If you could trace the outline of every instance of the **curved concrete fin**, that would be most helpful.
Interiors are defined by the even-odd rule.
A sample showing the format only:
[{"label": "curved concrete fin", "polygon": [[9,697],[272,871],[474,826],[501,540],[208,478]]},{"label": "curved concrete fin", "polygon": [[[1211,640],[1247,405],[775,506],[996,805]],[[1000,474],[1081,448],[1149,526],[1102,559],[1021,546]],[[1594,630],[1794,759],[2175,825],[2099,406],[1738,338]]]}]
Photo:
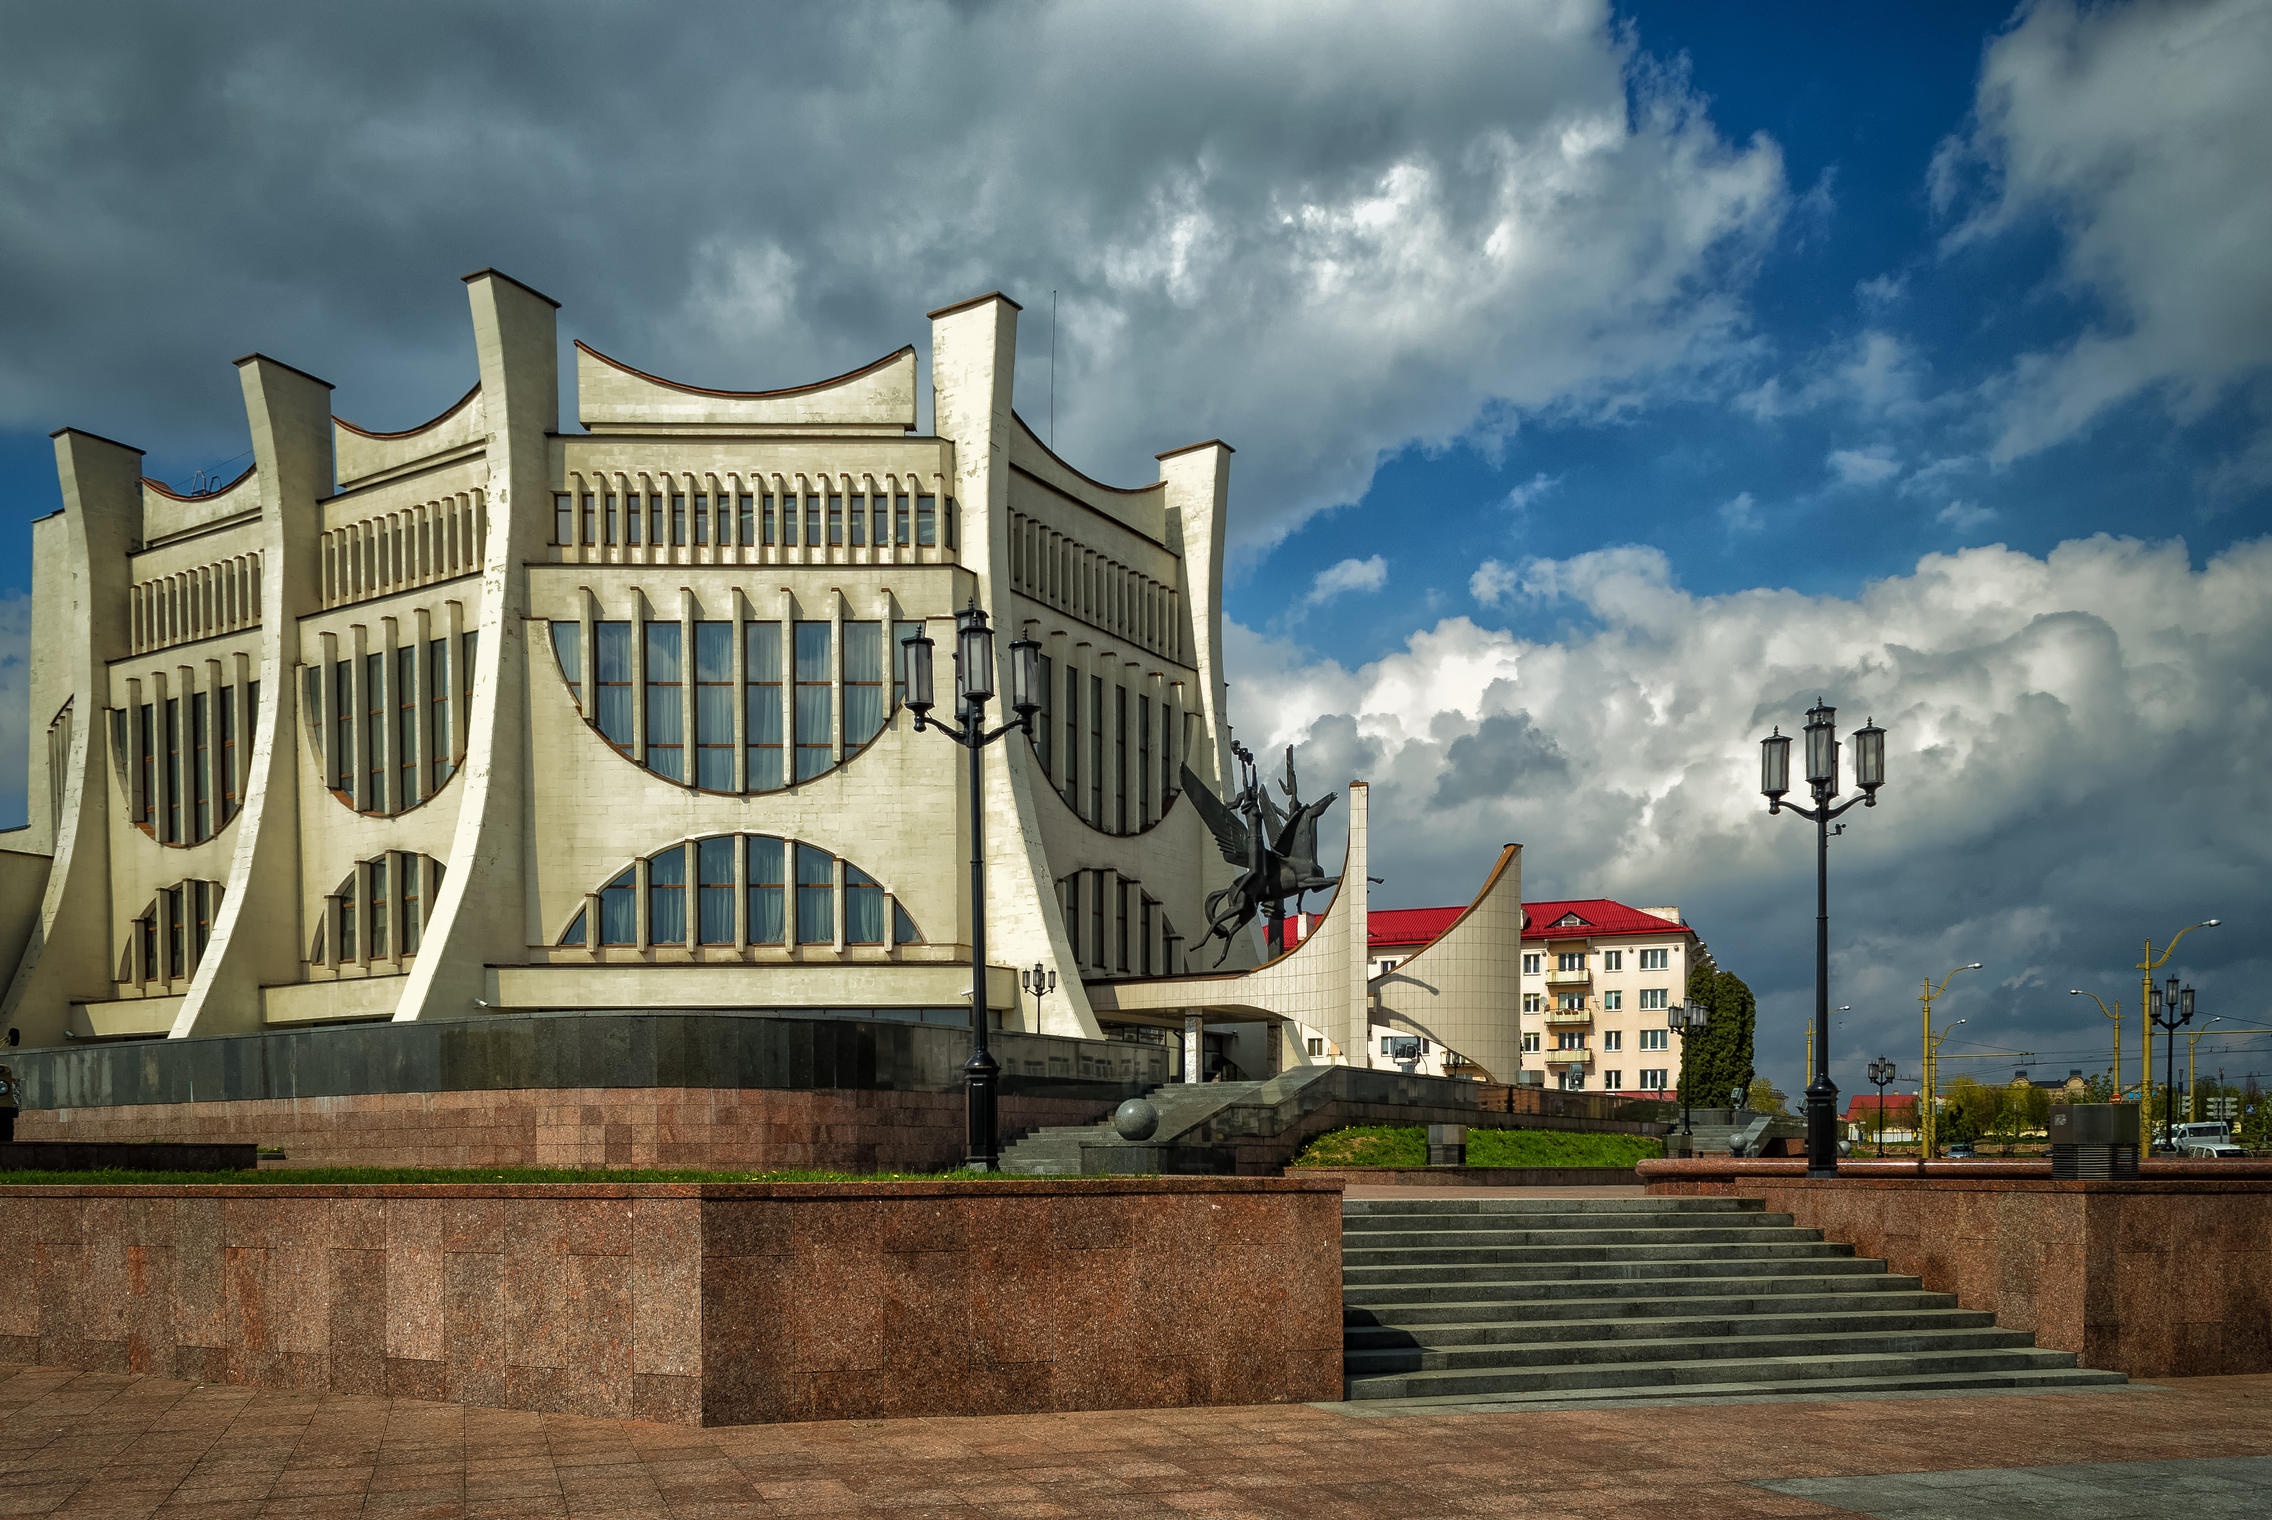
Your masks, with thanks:
[{"label": "curved concrete fin", "polygon": [[1487,1080],[1512,1081],[1521,1064],[1519,1023],[1522,914],[1520,845],[1508,844],[1468,908],[1432,941],[1393,970],[1371,980],[1379,1023],[1421,1034],[1478,1066]]}]

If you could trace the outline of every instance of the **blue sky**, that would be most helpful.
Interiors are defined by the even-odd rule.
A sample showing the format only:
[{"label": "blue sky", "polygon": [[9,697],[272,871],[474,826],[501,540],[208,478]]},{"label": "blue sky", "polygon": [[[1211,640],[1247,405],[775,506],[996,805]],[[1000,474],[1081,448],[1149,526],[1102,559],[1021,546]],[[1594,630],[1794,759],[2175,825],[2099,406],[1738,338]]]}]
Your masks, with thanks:
[{"label": "blue sky", "polygon": [[[1790,1088],[1811,985],[1811,865],[1801,832],[1765,818],[1751,789],[1756,737],[1821,693],[1890,728],[1895,783],[1838,850],[1839,1062],[1909,1049],[1917,978],[1982,958],[1978,1024],[2044,1069],[2101,1047],[2065,988],[2119,989],[2125,944],[2214,912],[2230,921],[2195,957],[2206,991],[2268,1025],[2267,776],[2250,758],[2272,742],[2272,266],[2271,127],[2258,99],[2272,68],[2272,9],[2260,0],[1975,6],[1424,5],[1162,5],[678,7],[669,16],[615,7],[400,4],[383,30],[314,8],[249,0],[224,12],[0,6],[0,47],[21,61],[0,118],[0,751],[20,753],[28,520],[56,506],[48,429],[67,423],[133,442],[177,485],[247,448],[231,358],[256,348],[335,380],[340,414],[385,429],[438,413],[473,373],[458,275],[493,264],[563,300],[563,330],[651,371],[733,388],[798,383],[924,339],[924,309],[997,286],[1025,302],[1017,401],[1038,424],[1048,406],[1049,294],[1059,292],[1056,446],[1103,479],[1142,482],[1157,450],[1216,435],[1233,442],[1232,710],[1244,738],[1302,746],[1306,773],[1372,780],[1386,906],[1457,899],[1503,839],[1524,841],[1531,893],[1678,902],[1763,999],[1762,1064]],[[0,812],[21,813],[19,767],[0,780]]]}]

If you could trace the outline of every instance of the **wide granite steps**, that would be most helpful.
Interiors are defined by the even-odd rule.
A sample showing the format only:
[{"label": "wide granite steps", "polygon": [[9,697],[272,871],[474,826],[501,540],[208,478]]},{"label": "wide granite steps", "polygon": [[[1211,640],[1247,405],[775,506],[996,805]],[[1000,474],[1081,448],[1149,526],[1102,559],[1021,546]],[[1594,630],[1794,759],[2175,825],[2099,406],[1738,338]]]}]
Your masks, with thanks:
[{"label": "wide granite steps", "polygon": [[1347,1399],[1412,1405],[1731,1397],[2089,1386],[2123,1382],[2120,1375],[2079,1368],[2072,1354],[2036,1347],[2032,1338],[1921,1284],[1746,1199],[1589,1199],[1355,1200],[1344,1204],[1344,1379]]},{"label": "wide granite steps", "polygon": [[1363,1400],[1359,1408],[1366,1413],[1484,1412],[1532,1407],[1553,1409],[1598,1407],[1637,1402],[1662,1403],[1762,1400],[1784,1398],[1855,1398],[1917,1394],[1999,1393],[2030,1390],[2069,1391],[2120,1385],[2127,1381],[2123,1374],[2071,1367],[1987,1371],[1878,1374],[1855,1377],[1828,1377],[1796,1383],[1778,1378],[1669,1385],[1550,1389],[1494,1394],[1431,1394]]}]

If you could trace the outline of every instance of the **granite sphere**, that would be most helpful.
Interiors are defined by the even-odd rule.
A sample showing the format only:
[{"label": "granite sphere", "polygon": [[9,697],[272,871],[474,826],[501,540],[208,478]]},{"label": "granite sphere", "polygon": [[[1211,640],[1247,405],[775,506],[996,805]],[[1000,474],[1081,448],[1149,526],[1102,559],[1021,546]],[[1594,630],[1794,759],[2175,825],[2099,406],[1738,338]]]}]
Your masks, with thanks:
[{"label": "granite sphere", "polygon": [[1114,1114],[1112,1123],[1116,1131],[1123,1139],[1133,1142],[1147,1141],[1157,1132],[1160,1114],[1153,1104],[1142,1098],[1130,1098],[1119,1105]]}]

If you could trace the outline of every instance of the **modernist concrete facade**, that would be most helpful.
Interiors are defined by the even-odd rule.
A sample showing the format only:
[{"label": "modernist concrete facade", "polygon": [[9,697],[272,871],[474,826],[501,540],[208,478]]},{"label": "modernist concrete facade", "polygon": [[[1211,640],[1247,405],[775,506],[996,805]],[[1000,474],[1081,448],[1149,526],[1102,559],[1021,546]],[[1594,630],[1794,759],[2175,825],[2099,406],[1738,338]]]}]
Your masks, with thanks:
[{"label": "modernist concrete facade", "polygon": [[[29,828],[11,839],[0,890],[28,919],[0,1018],[27,1048],[78,1040],[226,1035],[354,1021],[478,1020],[497,1012],[820,1009],[958,1023],[969,1005],[968,826],[960,750],[914,728],[896,688],[898,642],[921,625],[950,648],[953,613],[975,601],[1003,632],[1042,640],[1051,697],[1032,741],[1014,736],[986,752],[990,1010],[1006,1029],[1097,1039],[1088,980],[1176,972],[1224,867],[1174,782],[1182,765],[1221,786],[1220,583],[1230,447],[1211,441],[1161,455],[1157,480],[1129,490],[1099,484],[1053,455],[1010,409],[1018,305],[994,294],[931,313],[932,430],[920,432],[913,346],[841,377],[788,390],[720,393],[655,378],[578,344],[574,393],[583,431],[560,426],[556,303],[498,272],[468,276],[476,371],[472,388],[424,426],[382,434],[333,417],[329,384],[264,355],[238,361],[255,463],[222,489],[185,496],[143,476],[139,450],[70,428],[55,435],[65,508],[36,525]],[[1021,998],[1012,967],[1056,968],[1053,996]]]}]

